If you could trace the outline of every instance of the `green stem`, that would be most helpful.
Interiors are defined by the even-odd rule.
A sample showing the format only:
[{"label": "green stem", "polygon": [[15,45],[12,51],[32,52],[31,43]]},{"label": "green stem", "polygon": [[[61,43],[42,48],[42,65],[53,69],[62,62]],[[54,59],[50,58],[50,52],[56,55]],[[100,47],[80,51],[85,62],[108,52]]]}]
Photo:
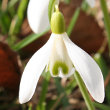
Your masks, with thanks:
[{"label": "green stem", "polygon": [[74,76],[78,84],[80,89],[85,101],[88,108],[88,110],[95,110],[95,109],[92,102],[90,98],[87,90],[84,83],[81,78],[79,74],[77,73],[79,72],[75,72]]},{"label": "green stem", "polygon": [[28,36],[22,40],[12,47],[12,48],[14,51],[18,51],[31,43],[40,37],[45,34],[49,31],[50,27],[49,28],[44,31],[44,32],[37,34],[32,34]]},{"label": "green stem", "polygon": [[12,23],[10,27],[9,34],[10,35],[18,34],[21,28],[25,15],[25,14],[29,0],[21,0],[18,8],[17,13],[13,20],[12,19]]},{"label": "green stem", "polygon": [[25,18],[25,14],[28,4],[29,0],[21,0],[17,11],[17,16],[18,18],[16,24],[16,33],[19,33],[20,30],[23,22],[24,16]]},{"label": "green stem", "polygon": [[42,105],[46,98],[46,94],[48,89],[48,86],[51,76],[49,72],[44,72],[43,75],[44,78],[42,86],[42,90],[41,95],[39,101],[39,105]]},{"label": "green stem", "polygon": [[42,90],[40,94],[40,98],[38,104],[36,108],[36,110],[45,110],[46,103],[45,105],[46,94],[48,90],[48,87],[51,76],[49,72],[50,71],[46,72],[43,72],[42,77],[43,75],[44,81],[43,79]]},{"label": "green stem", "polygon": [[94,102],[93,101],[94,106],[99,109],[102,110],[110,110],[110,106],[98,103]]},{"label": "green stem", "polygon": [[72,17],[71,21],[68,27],[67,32],[68,36],[70,36],[73,30],[75,25],[80,13],[80,8],[77,8],[74,13]]},{"label": "green stem", "polygon": [[17,13],[12,20],[9,31],[8,36],[9,34],[8,41],[8,42],[11,47],[15,44],[13,43],[16,42],[17,38],[16,39],[16,34],[18,34],[20,32],[21,28],[25,15],[26,9],[27,9],[28,1],[30,0],[21,0],[18,8]]},{"label": "green stem", "polygon": [[107,7],[106,0],[100,0],[101,7],[104,15],[105,26],[107,33],[108,39],[109,51],[110,53],[110,19]]},{"label": "green stem", "polygon": [[28,108],[28,110],[32,110],[32,104],[30,104]]}]

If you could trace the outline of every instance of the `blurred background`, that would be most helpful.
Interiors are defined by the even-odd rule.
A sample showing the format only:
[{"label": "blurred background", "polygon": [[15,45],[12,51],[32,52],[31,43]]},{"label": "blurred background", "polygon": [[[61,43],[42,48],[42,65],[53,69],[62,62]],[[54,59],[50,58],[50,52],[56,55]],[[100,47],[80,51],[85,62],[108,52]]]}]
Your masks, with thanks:
[{"label": "blurred background", "polygon": [[[30,0],[0,0],[0,110],[87,110],[87,108],[78,86],[77,85],[76,81],[72,75],[69,79],[63,78],[64,79],[48,77],[49,72],[45,73],[45,71],[40,78],[36,91],[32,99],[28,103],[24,104],[20,104],[18,99],[19,85],[22,72],[26,64],[30,58],[40,47],[44,45],[49,38],[52,31],[48,30],[39,34],[34,34],[30,28],[27,19],[27,7]],[[99,65],[103,73],[104,78],[105,82],[105,91],[106,95],[104,103],[100,104],[96,102],[91,98],[96,109],[97,110],[110,110],[110,71],[109,73],[110,68],[110,64],[109,47],[108,45],[110,37],[106,28],[104,20],[104,14],[101,5],[100,0],[96,0],[95,8],[90,8],[86,2],[82,0],[63,0],[60,4],[60,11],[64,14],[66,25],[67,32],[73,42],[90,54],[96,61]],[[106,0],[107,9],[110,16],[110,0]],[[110,27],[109,30],[110,32]]]}]

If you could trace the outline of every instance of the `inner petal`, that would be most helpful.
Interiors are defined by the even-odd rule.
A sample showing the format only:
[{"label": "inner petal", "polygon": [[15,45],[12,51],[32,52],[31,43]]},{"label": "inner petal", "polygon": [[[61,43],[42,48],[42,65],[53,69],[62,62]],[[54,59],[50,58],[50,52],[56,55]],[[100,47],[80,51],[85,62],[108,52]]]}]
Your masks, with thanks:
[{"label": "inner petal", "polygon": [[49,63],[48,67],[49,65],[49,70],[52,76],[54,77],[59,76],[63,76],[61,77],[65,76],[69,76],[67,75],[70,74],[73,67],[73,65],[68,55],[66,47],[62,38],[63,37],[61,33],[61,35],[59,34],[53,34],[50,36],[54,37],[54,42],[52,46],[52,49],[50,57]]}]

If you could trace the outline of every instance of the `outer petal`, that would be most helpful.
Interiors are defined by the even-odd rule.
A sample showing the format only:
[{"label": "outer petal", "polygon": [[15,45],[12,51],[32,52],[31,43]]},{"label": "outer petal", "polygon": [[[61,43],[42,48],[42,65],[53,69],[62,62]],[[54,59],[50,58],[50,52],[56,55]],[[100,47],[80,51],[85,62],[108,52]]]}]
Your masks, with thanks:
[{"label": "outer petal", "polygon": [[82,78],[85,84],[93,98],[97,101],[101,103],[103,102],[105,93],[104,92],[104,82],[101,70],[100,69],[96,62],[84,51],[73,43],[68,37],[66,33],[65,33],[64,37],[64,41],[69,55],[77,71],[78,71]]},{"label": "outer petal", "polygon": [[40,76],[45,67],[48,62],[51,49],[51,45],[53,44],[53,38],[51,37],[47,43],[40,49],[34,54],[27,64],[23,73],[20,84],[19,97],[19,99],[20,103],[24,103],[30,100],[33,95],[37,84]]},{"label": "outer petal", "polygon": [[86,0],[91,7],[94,7],[95,5],[95,0]]},{"label": "outer petal", "polygon": [[29,23],[30,26],[35,33],[39,33],[43,31],[45,31],[46,28],[49,27],[48,12],[48,8],[49,0],[30,0],[28,7],[27,15]]},{"label": "outer petal", "polygon": [[[63,40],[63,36],[62,35],[64,34],[56,34],[52,33],[51,37],[54,37],[53,46],[52,44],[52,49],[49,60],[49,70],[52,76],[55,77],[59,77],[57,76],[62,77],[68,77],[72,75],[75,71],[75,69],[73,69],[73,65],[71,59],[70,59],[68,54],[67,51],[66,47]],[[60,63],[61,63],[63,64],[67,66],[65,67],[66,66],[61,66]],[[63,70],[67,72],[66,75],[63,71]],[[57,69],[57,73],[56,71]]]}]

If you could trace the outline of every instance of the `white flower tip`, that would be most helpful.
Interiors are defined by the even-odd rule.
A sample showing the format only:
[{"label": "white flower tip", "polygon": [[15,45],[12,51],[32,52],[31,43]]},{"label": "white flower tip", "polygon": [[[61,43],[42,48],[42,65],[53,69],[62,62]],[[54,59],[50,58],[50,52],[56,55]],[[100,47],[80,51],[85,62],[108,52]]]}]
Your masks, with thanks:
[{"label": "white flower tip", "polygon": [[20,104],[24,104],[26,101],[25,100],[20,98],[19,101]]},{"label": "white flower tip", "polygon": [[21,94],[20,92],[19,94],[19,103],[22,104],[27,102],[26,98],[22,95]]},{"label": "white flower tip", "polygon": [[23,104],[29,101],[30,99],[30,98],[25,96],[25,94],[19,94],[19,103],[22,104]]},{"label": "white flower tip", "polygon": [[91,94],[95,101],[100,102],[98,103],[103,103],[105,96],[104,82],[105,81],[100,81],[100,85],[96,88],[94,86],[94,89],[92,93]]},{"label": "white flower tip", "polygon": [[19,99],[19,103],[22,104],[27,103],[25,102],[29,102],[23,99]]},{"label": "white flower tip", "polygon": [[102,103],[103,103],[105,96],[105,92],[104,91],[102,92],[101,90],[102,94],[100,94],[96,97],[94,98],[97,102]]},{"label": "white flower tip", "polygon": [[26,102],[23,98],[19,98],[19,102],[20,104],[24,104]]}]

